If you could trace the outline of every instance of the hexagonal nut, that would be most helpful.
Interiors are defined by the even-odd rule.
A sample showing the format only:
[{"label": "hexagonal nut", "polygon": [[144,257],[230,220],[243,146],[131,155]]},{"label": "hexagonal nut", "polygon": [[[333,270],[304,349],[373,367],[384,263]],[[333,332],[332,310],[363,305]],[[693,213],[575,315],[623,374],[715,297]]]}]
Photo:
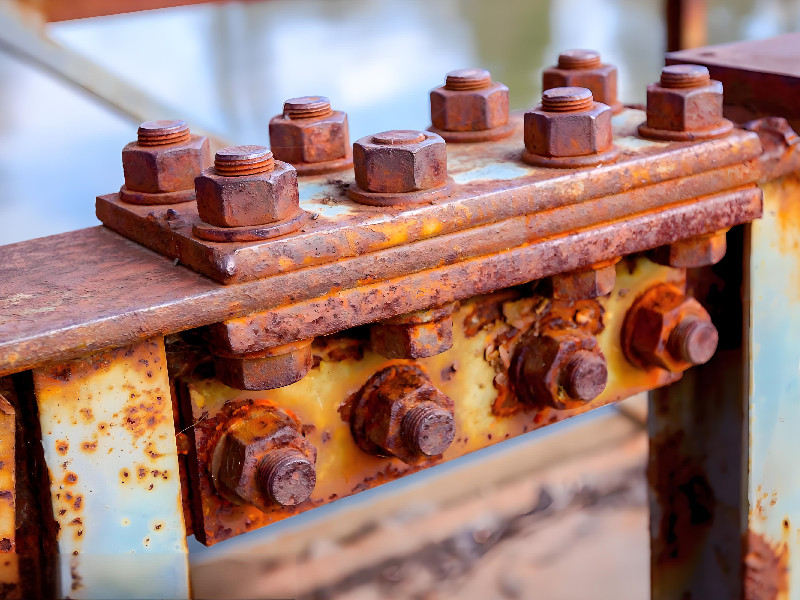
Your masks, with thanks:
[{"label": "hexagonal nut", "polygon": [[595,154],[611,150],[612,146],[611,109],[607,105],[595,102],[589,110],[574,112],[551,112],[543,110],[541,105],[524,114],[524,137],[526,149],[536,155],[552,157],[571,157]]},{"label": "hexagonal nut", "polygon": [[[437,134],[427,132],[405,131],[386,132],[372,136],[367,136],[356,141],[353,146],[353,157],[356,183],[363,190],[380,193],[405,193],[431,189],[445,185],[447,178],[447,158],[445,141]],[[406,134],[407,139],[397,143],[380,143],[394,134]]]},{"label": "hexagonal nut", "polygon": [[580,300],[594,298],[607,295],[613,290],[616,280],[616,266],[612,264],[582,271],[575,271],[552,276],[550,281],[552,298],[560,300]]},{"label": "hexagonal nut", "polygon": [[255,175],[237,176],[225,176],[217,174],[213,167],[205,170],[195,180],[198,213],[202,220],[215,226],[226,227],[263,225],[293,217],[299,210],[299,196],[296,170],[290,165],[280,161],[275,161],[273,170]]},{"label": "hexagonal nut", "polygon": [[239,504],[244,503],[253,505],[264,511],[274,506],[274,501],[263,479],[263,465],[272,454],[289,449],[299,452],[312,464],[316,461],[316,449],[302,437],[300,422],[294,416],[273,407],[265,406],[255,406],[243,416],[235,418],[225,425],[226,429],[214,448],[211,463],[212,479],[219,494],[230,501]]},{"label": "hexagonal nut", "polygon": [[563,409],[581,405],[599,396],[605,388],[608,376],[606,360],[594,337],[579,330],[551,331],[528,337],[519,343],[515,351],[510,374],[512,385],[519,401],[534,406],[546,406]]},{"label": "hexagonal nut", "polygon": [[723,87],[719,81],[711,80],[709,84],[701,87],[675,88],[666,88],[657,83],[650,84],[647,88],[647,126],[654,129],[673,131],[700,131],[718,126],[723,119]]},{"label": "hexagonal nut", "polygon": [[430,92],[431,118],[434,127],[444,131],[478,131],[496,128],[504,125],[508,122],[509,114],[509,92],[507,86],[493,81],[488,87],[471,90],[451,90],[443,86],[436,88]]},{"label": "hexagonal nut", "polygon": [[689,238],[675,242],[671,244],[654,249],[649,255],[650,259],[657,263],[678,268],[697,268],[715,264],[723,258],[727,250],[726,237],[726,230],[706,235]]},{"label": "hexagonal nut", "polygon": [[582,87],[590,90],[595,101],[603,103],[613,108],[617,103],[617,68],[610,64],[604,64],[595,68],[583,69],[563,69],[556,67],[551,67],[544,70],[542,81],[544,90],[560,87]]},{"label": "hexagonal nut", "polygon": [[373,324],[370,329],[370,343],[373,351],[387,358],[423,358],[437,355],[450,349],[453,343],[453,329],[452,308],[445,311],[438,309],[438,313],[431,311],[421,311],[412,315],[424,314],[437,315],[428,319],[424,318],[408,319],[404,322],[396,320],[390,320],[380,323]]},{"label": "hexagonal nut", "polygon": [[330,115],[320,118],[294,119],[281,115],[274,116],[269,123],[270,146],[275,158],[292,164],[301,163],[315,163],[334,160],[346,157],[350,150],[348,124],[346,112],[334,111]]},{"label": "hexagonal nut", "polygon": [[675,372],[681,372],[696,364],[701,364],[713,357],[718,341],[718,335],[708,314],[696,299],[685,296],[681,290],[672,284],[660,284],[647,290],[634,304],[625,319],[622,338],[624,352],[629,361],[642,368],[659,367]]},{"label": "hexagonal nut", "polygon": [[263,351],[237,355],[223,353],[216,349],[214,359],[217,378],[227,385],[236,389],[257,391],[280,388],[296,382],[303,378],[313,366],[313,357],[311,349],[311,339]]},{"label": "hexagonal nut", "polygon": [[419,464],[445,451],[455,437],[454,405],[452,400],[435,387],[424,372],[415,364],[396,364],[385,368],[372,376],[355,396],[350,417],[351,431],[358,446],[366,453],[381,456],[393,456],[409,464]]},{"label": "hexagonal nut", "polygon": [[122,157],[125,186],[128,190],[153,194],[186,190],[191,190],[194,186],[195,178],[213,163],[207,137],[192,135],[187,142],[157,146],[141,146],[136,142],[131,142],[123,148]]}]

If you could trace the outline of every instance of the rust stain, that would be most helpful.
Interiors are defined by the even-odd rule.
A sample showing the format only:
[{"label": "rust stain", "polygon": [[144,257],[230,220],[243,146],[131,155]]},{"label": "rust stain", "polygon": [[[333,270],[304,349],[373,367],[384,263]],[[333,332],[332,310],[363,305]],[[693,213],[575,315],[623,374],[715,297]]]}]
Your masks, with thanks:
[{"label": "rust stain", "polygon": [[[788,598],[789,586],[789,555],[788,544],[785,540],[777,543],[770,540],[762,534],[749,531],[747,537],[747,544],[748,550],[744,560],[744,599],[749,600],[783,600]],[[784,522],[784,531],[789,530],[789,522],[787,518]]]},{"label": "rust stain", "polygon": [[651,446],[658,448],[659,461],[650,463],[648,474],[652,490],[669,490],[657,498],[661,513],[652,549],[655,561],[660,565],[677,564],[687,564],[691,561],[694,551],[702,545],[697,542],[708,535],[714,520],[716,505],[716,499],[706,474],[699,465],[686,456],[682,450],[684,432],[675,432],[662,439],[651,439]]}]

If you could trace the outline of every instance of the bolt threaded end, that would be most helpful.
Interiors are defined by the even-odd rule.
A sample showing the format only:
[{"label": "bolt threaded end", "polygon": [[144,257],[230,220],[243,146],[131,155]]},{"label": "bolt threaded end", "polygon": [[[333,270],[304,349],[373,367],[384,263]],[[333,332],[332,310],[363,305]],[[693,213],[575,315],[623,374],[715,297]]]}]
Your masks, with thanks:
[{"label": "bolt threaded end", "polygon": [[316,480],[315,466],[302,452],[293,448],[280,448],[270,452],[259,462],[257,474],[257,482],[262,493],[276,503],[283,506],[292,506],[303,502],[309,498],[315,486]]},{"label": "bolt threaded end", "polygon": [[424,132],[413,130],[392,130],[376,134],[372,138],[372,143],[383,145],[404,145],[422,142],[426,137]]},{"label": "bolt threaded end", "polygon": [[418,454],[429,456],[436,456],[442,454],[452,442],[455,434],[455,421],[452,413],[434,402],[426,401],[419,404],[409,411],[403,419],[401,427],[401,434],[408,448]]},{"label": "bolt threaded end", "polygon": [[573,399],[585,402],[589,402],[601,394],[606,387],[608,374],[606,361],[603,356],[586,350],[580,350],[575,353],[566,366],[563,381],[563,386],[568,395]]},{"label": "bolt threaded end", "polygon": [[267,147],[251,145],[223,148],[216,152],[214,166],[215,170],[219,175],[231,177],[253,175],[274,170],[274,159],[271,151]]},{"label": "bolt threaded end", "polygon": [[141,146],[157,146],[181,143],[190,140],[190,132],[186,123],[181,120],[159,120],[155,121],[148,121],[141,124],[137,132],[137,143]]},{"label": "bolt threaded end", "polygon": [[602,63],[598,51],[582,49],[570,50],[561,53],[558,58],[558,67],[565,70],[588,69],[599,67]]},{"label": "bolt threaded end", "polygon": [[663,68],[660,79],[660,85],[665,88],[691,88],[702,87],[708,85],[710,81],[710,75],[708,69],[703,65],[671,65]]},{"label": "bolt threaded end", "polygon": [[331,108],[329,99],[322,96],[306,96],[285,100],[283,113],[285,117],[292,119],[304,119],[319,118],[327,116],[333,112]]},{"label": "bolt threaded end", "polygon": [[473,68],[469,68],[450,71],[446,76],[445,88],[449,90],[460,91],[474,90],[488,87],[491,83],[491,76],[488,70]]},{"label": "bolt threaded end", "polygon": [[542,96],[542,106],[543,110],[551,112],[576,112],[590,109],[593,105],[593,97],[591,91],[585,88],[577,87],[562,87],[546,90]]},{"label": "bolt threaded end", "polygon": [[719,338],[717,329],[712,323],[698,318],[688,318],[681,321],[670,333],[667,344],[668,350],[673,357],[695,365],[704,364],[712,357],[716,350]]}]

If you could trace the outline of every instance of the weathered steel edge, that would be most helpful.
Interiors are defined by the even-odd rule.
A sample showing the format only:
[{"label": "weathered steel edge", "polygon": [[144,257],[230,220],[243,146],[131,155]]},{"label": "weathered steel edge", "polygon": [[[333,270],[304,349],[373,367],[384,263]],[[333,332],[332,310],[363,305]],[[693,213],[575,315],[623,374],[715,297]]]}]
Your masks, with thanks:
[{"label": "weathered steel edge", "polygon": [[[100,227],[0,248],[0,280],[5,284],[4,321],[0,325],[0,375],[17,372],[48,362],[69,359],[157,335],[161,335],[283,306],[283,314],[307,310],[301,302],[337,299],[347,305],[354,300],[339,291],[360,286],[358,305],[349,307],[349,314],[362,320],[365,314],[375,318],[401,313],[511,286],[560,272],[582,268],[596,262],[753,220],[761,215],[761,195],[756,187],[697,200],[683,201],[671,209],[654,210],[626,219],[522,245],[491,255],[462,260],[456,247],[436,268],[395,274],[396,279],[389,281],[398,251],[417,257],[426,252],[425,241],[316,268],[326,272],[310,281],[308,270],[234,286],[221,286]],[[352,326],[353,320],[332,320],[341,329]],[[365,274],[374,274],[367,286],[359,283]],[[292,322],[282,325],[287,336],[292,328]],[[624,240],[620,227],[633,233]],[[56,264],[47,259],[58,255]]]},{"label": "weathered steel edge", "polygon": [[[199,220],[195,208],[187,205],[156,207],[132,206],[120,201],[117,194],[99,196],[95,207],[98,219],[113,230],[222,283],[239,283],[332,262],[494,223],[511,218],[569,206],[589,200],[658,185],[668,185],[690,177],[697,178],[725,167],[733,167],[760,156],[762,149],[758,136],[751,132],[737,130],[727,137],[691,144],[673,143],[655,153],[626,156],[617,163],[555,174],[552,169],[531,170],[532,175],[508,180],[483,180],[462,184],[453,183],[448,201],[408,208],[397,214],[388,214],[376,220],[374,214],[361,221],[316,231],[317,224],[311,221],[307,231],[260,243],[215,244],[201,241],[192,236],[192,224]],[[449,157],[456,162],[474,158],[474,149],[467,152],[456,146]],[[696,192],[694,196],[732,188],[739,184],[721,181],[715,188]],[[163,217],[170,207],[179,214],[173,219]],[[340,190],[340,201],[352,204]],[[621,214],[636,212],[631,207]],[[577,222],[572,226],[582,226],[589,223]],[[754,178],[740,183],[753,183]]]},{"label": "weathered steel edge", "polygon": [[[325,296],[216,324],[214,330],[216,342],[236,352],[247,352],[312,336],[323,335],[424,307],[435,306],[531,281],[582,266],[587,255],[597,262],[630,254],[674,240],[708,231],[710,226],[724,228],[748,222],[761,216],[761,191],[756,187],[706,197],[701,204],[691,201],[676,204],[665,210],[649,211],[631,218],[548,238],[491,255],[351,289],[331,293]],[[420,289],[427,290],[424,299],[413,292]]]}]

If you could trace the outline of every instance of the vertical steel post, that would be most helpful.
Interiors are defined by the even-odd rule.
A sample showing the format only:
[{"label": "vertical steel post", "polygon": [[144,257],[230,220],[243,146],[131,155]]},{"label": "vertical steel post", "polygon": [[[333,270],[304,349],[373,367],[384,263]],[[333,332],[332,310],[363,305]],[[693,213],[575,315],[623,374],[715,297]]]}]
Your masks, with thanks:
[{"label": "vertical steel post", "polygon": [[745,589],[746,598],[800,598],[800,472],[796,457],[800,455],[800,175],[795,174],[764,185],[764,218],[752,224],[749,272],[750,307],[749,326],[750,379],[749,416],[750,438],[748,494],[749,504]]},{"label": "vertical steel post", "polygon": [[61,595],[73,598],[186,598],[189,594],[187,550],[173,416],[163,337],[54,366],[35,369],[33,376],[46,463],[49,470],[53,516],[59,526],[58,539]]},{"label": "vertical steel post", "polygon": [[747,511],[744,489],[746,474],[746,392],[742,330],[741,284],[743,248],[746,226],[729,231],[727,256],[712,268],[689,271],[687,285],[694,295],[704,303],[720,333],[720,346],[711,362],[686,371],[679,382],[651,393],[649,417],[650,455],[648,474],[651,515],[651,587],[653,600],[677,600],[687,598],[740,598],[743,551],[741,537]]}]

